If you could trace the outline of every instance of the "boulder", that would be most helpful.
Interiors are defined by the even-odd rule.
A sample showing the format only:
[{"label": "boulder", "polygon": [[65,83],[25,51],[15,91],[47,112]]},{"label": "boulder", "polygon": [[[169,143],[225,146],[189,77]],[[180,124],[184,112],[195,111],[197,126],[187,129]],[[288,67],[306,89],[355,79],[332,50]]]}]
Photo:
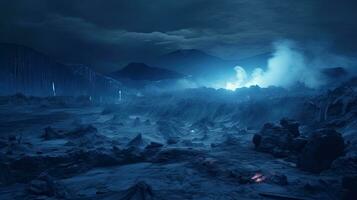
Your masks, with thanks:
[{"label": "boulder", "polygon": [[298,159],[297,165],[300,169],[312,172],[318,173],[322,171],[330,168],[332,162],[344,153],[344,146],[345,148],[344,140],[341,134],[332,129],[320,129],[312,134],[308,142],[303,149]]},{"label": "boulder", "polygon": [[264,124],[264,125],[260,132],[253,136],[252,141],[255,147],[258,151],[269,153],[277,157],[285,157],[289,156],[291,152],[297,152],[301,150],[305,144],[303,139],[298,138],[300,135],[299,128],[299,124],[297,121],[285,118],[280,120],[280,124],[268,123]]},{"label": "boulder", "polygon": [[253,142],[257,150],[263,152],[270,153],[277,156],[277,157],[281,157],[285,155],[286,154],[281,152],[285,152],[289,150],[294,137],[294,134],[293,134],[287,129],[275,124],[270,123],[266,123],[263,127],[259,134],[256,134],[253,138]]}]

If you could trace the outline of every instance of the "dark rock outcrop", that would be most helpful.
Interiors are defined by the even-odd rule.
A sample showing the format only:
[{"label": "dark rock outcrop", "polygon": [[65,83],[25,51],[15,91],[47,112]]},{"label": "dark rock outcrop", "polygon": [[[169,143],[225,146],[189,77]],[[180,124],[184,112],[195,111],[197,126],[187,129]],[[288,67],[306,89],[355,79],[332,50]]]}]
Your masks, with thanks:
[{"label": "dark rock outcrop", "polygon": [[284,157],[288,156],[289,152],[295,148],[293,144],[295,139],[300,135],[299,130],[299,123],[293,120],[282,119],[279,125],[271,123],[266,123],[263,127],[259,134],[255,134],[252,140],[257,150],[263,152],[270,153],[277,157]]},{"label": "dark rock outcrop", "polygon": [[297,166],[301,169],[308,171],[317,173],[330,168],[333,161],[344,153],[344,146],[345,148],[344,140],[341,135],[341,134],[332,129],[320,129],[312,134],[308,142],[302,151],[301,155],[299,156]]},{"label": "dark rock outcrop", "polygon": [[138,134],[137,136],[130,141],[128,142],[127,146],[130,147],[140,147],[144,145],[144,140],[143,142],[142,134]]},{"label": "dark rock outcrop", "polygon": [[357,177],[356,175],[352,176],[354,175],[350,176],[346,176],[342,178],[343,195],[342,199],[345,200],[354,200],[357,196]]}]

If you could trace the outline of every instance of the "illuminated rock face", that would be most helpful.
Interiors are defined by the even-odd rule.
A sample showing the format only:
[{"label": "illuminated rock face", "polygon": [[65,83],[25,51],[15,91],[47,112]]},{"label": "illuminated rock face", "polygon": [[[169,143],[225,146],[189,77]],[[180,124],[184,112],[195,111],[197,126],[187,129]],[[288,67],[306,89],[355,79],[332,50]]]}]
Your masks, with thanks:
[{"label": "illuminated rock face", "polygon": [[78,96],[80,95],[97,96],[102,95],[117,94],[120,84],[114,80],[96,73],[86,66],[80,65],[65,65],[58,62],[46,55],[24,46],[8,44],[0,44],[0,83],[1,89],[0,94],[3,95],[18,93],[22,93],[27,95],[40,96],[52,96],[55,94],[59,96],[74,95]]}]

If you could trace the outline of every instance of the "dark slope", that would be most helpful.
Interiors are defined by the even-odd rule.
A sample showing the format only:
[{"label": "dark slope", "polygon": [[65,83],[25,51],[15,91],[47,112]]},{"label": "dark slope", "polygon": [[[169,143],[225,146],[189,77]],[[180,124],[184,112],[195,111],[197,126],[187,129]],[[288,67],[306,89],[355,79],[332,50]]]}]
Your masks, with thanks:
[{"label": "dark slope", "polygon": [[75,65],[72,66],[63,64],[48,56],[42,53],[25,46],[13,44],[2,44],[0,46],[0,81],[1,95],[17,93],[23,93],[27,95],[44,96],[53,95],[53,84],[55,87],[56,95],[85,95],[98,96],[108,94],[112,94],[120,85],[118,82],[110,78],[98,74],[87,67]]},{"label": "dark slope", "polygon": [[155,81],[173,79],[177,79],[185,77],[181,74],[170,70],[159,68],[149,66],[143,63],[130,63],[122,69],[118,71],[111,73],[110,76],[114,78],[119,80],[123,79],[138,80]]}]

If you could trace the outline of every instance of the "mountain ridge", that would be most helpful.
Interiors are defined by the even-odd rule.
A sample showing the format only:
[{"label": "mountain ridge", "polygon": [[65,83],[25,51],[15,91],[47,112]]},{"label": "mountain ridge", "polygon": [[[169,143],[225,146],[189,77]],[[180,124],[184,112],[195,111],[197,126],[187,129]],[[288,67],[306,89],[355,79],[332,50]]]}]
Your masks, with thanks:
[{"label": "mountain ridge", "polygon": [[182,78],[185,76],[184,75],[174,71],[166,69],[150,66],[144,63],[138,62],[133,62],[128,64],[123,68],[117,71],[111,73],[108,75],[118,80],[124,79],[137,80],[143,80],[154,81],[172,79],[177,79]]}]

